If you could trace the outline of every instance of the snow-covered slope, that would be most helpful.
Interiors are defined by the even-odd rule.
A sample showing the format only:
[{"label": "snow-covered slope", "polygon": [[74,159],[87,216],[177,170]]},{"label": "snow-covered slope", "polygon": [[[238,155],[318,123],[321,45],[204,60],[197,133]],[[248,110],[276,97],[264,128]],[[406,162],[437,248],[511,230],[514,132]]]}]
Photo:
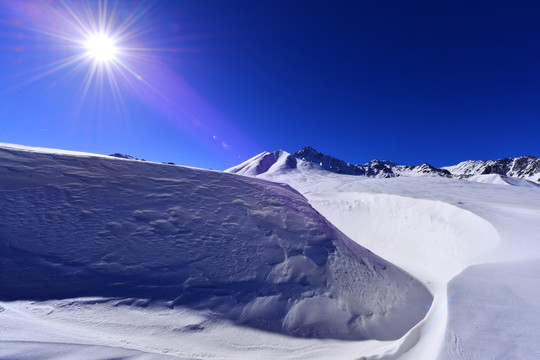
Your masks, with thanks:
[{"label": "snow-covered slope", "polygon": [[539,187],[540,184],[522,178],[512,177],[502,175],[494,174],[482,174],[480,175],[472,175],[462,178],[466,180],[483,183],[490,184],[505,185],[509,185],[531,187]]},{"label": "snow-covered slope", "polygon": [[270,153],[268,152],[264,152],[238,165],[227,170],[226,172],[235,173],[248,176],[256,176],[265,173],[271,173],[275,171],[285,171],[288,169],[292,169],[296,168],[296,158],[292,156],[288,153],[282,150],[278,150]]},{"label": "snow-covered slope", "polygon": [[508,186],[491,183],[487,184],[435,176],[379,178],[338,174],[324,170],[312,163],[299,160],[295,169],[260,174],[256,177],[290,185],[302,193],[318,211],[356,242],[405,269],[427,285],[436,296],[427,317],[404,337],[394,351],[381,352],[378,358],[420,360],[445,359],[528,359],[535,353],[540,336],[539,307],[536,299],[540,298],[540,285],[537,274],[540,262],[540,187],[524,180],[513,178],[509,181],[519,181],[533,186]]},{"label": "snow-covered slope", "polygon": [[[0,320],[4,329],[0,333],[0,358],[24,358],[39,348],[45,359],[87,352],[98,358],[133,355],[120,349],[126,348],[140,356],[166,353],[181,357],[257,358],[266,353],[269,357],[306,356],[305,348],[288,336],[320,339],[367,340],[370,348],[387,344],[373,340],[397,340],[425,316],[433,297],[422,284],[390,263],[351,241],[311,207],[304,197],[288,186],[226,173],[85,154],[2,145],[0,149],[0,297]],[[310,356],[319,357],[324,346],[346,348],[353,345],[328,341],[314,346]],[[266,154],[260,160],[266,170],[288,157]],[[271,351],[262,346],[267,341],[284,344]],[[345,354],[369,353],[363,344]],[[244,166],[245,171],[255,175],[262,170]],[[259,336],[260,330],[270,331],[277,335]],[[238,339],[238,326],[243,326],[242,336]],[[37,335],[31,328],[41,329]],[[236,349],[230,343],[239,342]]]}]

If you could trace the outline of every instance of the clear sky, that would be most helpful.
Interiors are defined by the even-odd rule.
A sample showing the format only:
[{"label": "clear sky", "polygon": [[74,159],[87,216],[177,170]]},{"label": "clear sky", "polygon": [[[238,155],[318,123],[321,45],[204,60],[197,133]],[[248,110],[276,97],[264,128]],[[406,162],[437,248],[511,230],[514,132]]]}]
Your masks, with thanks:
[{"label": "clear sky", "polygon": [[[540,1],[384,1],[200,0],[196,1],[0,0],[0,142],[102,153],[122,152],[144,159],[222,170],[265,150],[296,151],[307,145],[352,163],[364,163],[375,158],[411,165],[427,162],[437,166],[450,165],[466,159],[492,159],[529,154],[540,155]],[[104,44],[113,54],[99,52]]]}]

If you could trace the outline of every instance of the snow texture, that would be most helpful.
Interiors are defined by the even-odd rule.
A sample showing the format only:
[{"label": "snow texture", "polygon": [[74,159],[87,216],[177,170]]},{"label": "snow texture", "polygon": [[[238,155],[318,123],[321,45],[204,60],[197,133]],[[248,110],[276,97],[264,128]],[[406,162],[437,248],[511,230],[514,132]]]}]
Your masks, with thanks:
[{"label": "snow texture", "polygon": [[[207,323],[228,321],[234,324],[295,337],[349,340],[397,340],[425,316],[433,298],[427,289],[408,274],[350,240],[313,209],[304,197],[288,186],[225,173],[123,159],[28,149],[4,145],[0,149],[0,296],[13,312],[21,301],[51,305],[51,312],[66,312],[70,306],[83,307],[105,302],[84,299],[115,299],[115,305],[143,308],[185,309],[212,314],[200,323],[185,326],[183,332],[196,332],[207,327]],[[12,343],[4,336],[0,357],[9,355]],[[75,350],[92,352],[89,346]],[[50,358],[55,356],[49,350],[43,350]],[[79,303],[65,300],[83,298]]]}]

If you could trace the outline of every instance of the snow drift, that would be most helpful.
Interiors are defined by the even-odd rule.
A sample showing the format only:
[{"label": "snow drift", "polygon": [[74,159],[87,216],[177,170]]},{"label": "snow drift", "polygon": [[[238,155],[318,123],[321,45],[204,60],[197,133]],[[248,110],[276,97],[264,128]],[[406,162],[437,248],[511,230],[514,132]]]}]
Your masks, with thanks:
[{"label": "snow drift", "polygon": [[0,151],[0,296],[5,300],[45,300],[81,297],[114,297],[127,299],[125,304],[144,306],[155,304],[173,308],[209,309],[221,319],[228,319],[240,324],[293,336],[344,339],[398,339],[424,317],[433,298],[425,288],[406,273],[351,241],[310,206],[303,196],[289,186],[218,172],[114,158],[22,148],[2,145]]}]

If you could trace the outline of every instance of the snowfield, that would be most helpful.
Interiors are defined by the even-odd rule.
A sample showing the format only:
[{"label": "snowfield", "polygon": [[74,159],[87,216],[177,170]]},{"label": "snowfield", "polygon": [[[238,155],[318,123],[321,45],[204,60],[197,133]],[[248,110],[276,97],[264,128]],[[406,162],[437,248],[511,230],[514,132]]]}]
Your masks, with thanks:
[{"label": "snowfield", "polygon": [[385,179],[332,173],[300,159],[293,159],[285,152],[263,153],[227,171],[242,175],[71,152],[0,144],[0,358],[13,359],[354,359],[540,359],[540,187],[527,181],[471,181],[419,175]]}]

